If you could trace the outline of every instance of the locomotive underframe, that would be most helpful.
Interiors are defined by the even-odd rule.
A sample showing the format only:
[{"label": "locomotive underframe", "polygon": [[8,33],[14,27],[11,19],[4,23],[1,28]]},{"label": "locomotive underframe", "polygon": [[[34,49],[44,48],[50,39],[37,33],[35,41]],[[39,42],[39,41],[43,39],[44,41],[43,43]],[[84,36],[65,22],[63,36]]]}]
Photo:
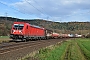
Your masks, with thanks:
[{"label": "locomotive underframe", "polygon": [[36,39],[34,40],[40,39],[38,40],[44,39],[48,39],[50,37],[42,36],[28,36],[18,35],[10,34],[10,38],[14,40],[18,40],[18,39],[22,41],[25,40],[31,40]]}]

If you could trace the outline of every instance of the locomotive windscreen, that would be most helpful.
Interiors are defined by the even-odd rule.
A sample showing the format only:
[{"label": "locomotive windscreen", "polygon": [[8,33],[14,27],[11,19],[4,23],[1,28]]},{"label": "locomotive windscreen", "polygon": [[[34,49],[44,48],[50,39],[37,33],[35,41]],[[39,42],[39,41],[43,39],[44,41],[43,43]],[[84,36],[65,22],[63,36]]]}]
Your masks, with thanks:
[{"label": "locomotive windscreen", "polygon": [[22,30],[24,26],[24,24],[14,24],[13,29],[18,30]]}]

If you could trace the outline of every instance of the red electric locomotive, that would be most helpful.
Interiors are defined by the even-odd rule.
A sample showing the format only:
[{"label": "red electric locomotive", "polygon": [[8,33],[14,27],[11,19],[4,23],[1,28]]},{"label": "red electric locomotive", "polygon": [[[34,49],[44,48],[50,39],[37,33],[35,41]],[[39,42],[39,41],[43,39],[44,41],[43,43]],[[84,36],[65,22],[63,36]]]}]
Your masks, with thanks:
[{"label": "red electric locomotive", "polygon": [[28,23],[22,22],[14,22],[14,24],[12,26],[10,37],[11,38],[14,40],[22,40],[23,41],[37,39],[45,39],[50,38],[53,32],[50,30],[48,30],[44,28],[38,26],[32,25]]}]

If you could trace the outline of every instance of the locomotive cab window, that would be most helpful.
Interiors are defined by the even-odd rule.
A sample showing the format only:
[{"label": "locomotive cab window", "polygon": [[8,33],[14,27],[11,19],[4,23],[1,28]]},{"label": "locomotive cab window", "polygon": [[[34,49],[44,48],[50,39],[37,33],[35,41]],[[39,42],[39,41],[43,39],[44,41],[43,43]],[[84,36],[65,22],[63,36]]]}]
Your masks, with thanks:
[{"label": "locomotive cab window", "polygon": [[22,30],[24,26],[24,24],[14,24],[13,29],[18,30]]}]

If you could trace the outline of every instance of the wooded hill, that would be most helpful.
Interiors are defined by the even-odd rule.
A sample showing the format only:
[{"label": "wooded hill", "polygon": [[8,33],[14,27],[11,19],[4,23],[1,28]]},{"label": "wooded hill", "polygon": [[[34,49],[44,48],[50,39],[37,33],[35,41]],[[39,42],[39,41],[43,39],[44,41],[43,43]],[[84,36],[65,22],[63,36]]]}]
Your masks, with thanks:
[{"label": "wooded hill", "polygon": [[41,19],[31,19],[33,20],[25,19],[21,19],[9,17],[0,17],[0,35],[9,35],[10,33],[11,25],[12,27],[13,22],[18,21],[27,22],[33,25],[35,25],[49,29],[53,30],[54,32],[61,33],[72,33],[77,34],[75,33],[81,34],[85,34],[90,33],[90,22],[54,22]]}]

